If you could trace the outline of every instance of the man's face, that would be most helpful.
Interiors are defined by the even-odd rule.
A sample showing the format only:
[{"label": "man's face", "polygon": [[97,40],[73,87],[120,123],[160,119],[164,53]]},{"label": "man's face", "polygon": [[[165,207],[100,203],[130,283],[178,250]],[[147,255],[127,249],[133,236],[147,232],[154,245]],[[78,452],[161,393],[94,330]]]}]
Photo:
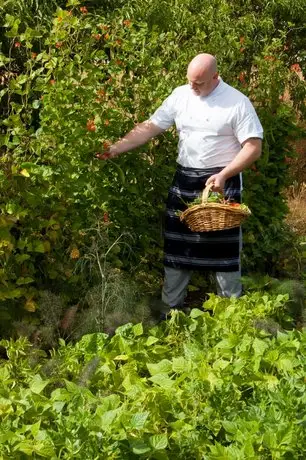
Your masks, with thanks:
[{"label": "man's face", "polygon": [[201,74],[187,71],[187,77],[188,81],[194,93],[199,96],[205,96],[209,95],[218,84],[218,73],[210,74],[207,72],[202,72]]}]

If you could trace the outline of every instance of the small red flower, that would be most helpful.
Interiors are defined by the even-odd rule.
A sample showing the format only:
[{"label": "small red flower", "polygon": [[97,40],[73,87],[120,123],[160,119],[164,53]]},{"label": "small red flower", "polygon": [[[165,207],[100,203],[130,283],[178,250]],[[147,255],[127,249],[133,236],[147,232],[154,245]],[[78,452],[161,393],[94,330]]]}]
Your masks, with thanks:
[{"label": "small red flower", "polygon": [[21,43],[19,42],[15,42],[14,45],[15,48],[20,48],[21,47]]},{"label": "small red flower", "polygon": [[296,64],[291,65],[290,70],[293,72],[301,72],[301,68],[299,64],[298,63],[294,63]]},{"label": "small red flower", "polygon": [[56,48],[58,49],[62,47],[63,43],[64,42],[57,42],[55,45]]},{"label": "small red flower", "polygon": [[104,97],[105,95],[105,91],[102,89],[101,89],[97,91],[97,95],[100,97]]},{"label": "small red flower", "polygon": [[84,6],[85,7],[80,7],[80,12],[83,14],[87,14],[88,12],[87,8]]},{"label": "small red flower", "polygon": [[86,125],[86,129],[89,131],[93,132],[97,130],[96,129],[95,121],[91,119],[92,120],[88,120]]},{"label": "small red flower", "polygon": [[264,60],[267,61],[274,61],[276,60],[275,56],[269,55],[265,56],[264,55]]},{"label": "small red flower", "polygon": [[109,222],[109,216],[108,212],[104,212],[103,217],[103,221],[105,222]]},{"label": "small red flower", "polygon": [[100,24],[98,27],[104,31],[107,31],[109,28],[109,26],[107,25]]},{"label": "small red flower", "polygon": [[104,36],[105,40],[107,40],[111,37],[110,36],[107,32]]},{"label": "small red flower", "polygon": [[94,34],[92,35],[94,39],[99,40],[100,40],[101,36],[101,34]]},{"label": "small red flower", "polygon": [[34,59],[37,57],[37,53],[33,52],[31,54],[31,58]]},{"label": "small red flower", "polygon": [[124,20],[123,23],[123,25],[129,27],[131,25],[131,21],[129,20]]},{"label": "small red flower", "polygon": [[49,83],[52,85],[53,85],[57,82],[53,79],[51,79]]},{"label": "small red flower", "polygon": [[239,40],[241,45],[242,44],[245,42],[245,37],[243,36],[241,36]]},{"label": "small red flower", "polygon": [[240,71],[239,78],[238,76],[240,82],[243,83],[245,82],[245,78],[246,74],[243,70],[241,73]]}]

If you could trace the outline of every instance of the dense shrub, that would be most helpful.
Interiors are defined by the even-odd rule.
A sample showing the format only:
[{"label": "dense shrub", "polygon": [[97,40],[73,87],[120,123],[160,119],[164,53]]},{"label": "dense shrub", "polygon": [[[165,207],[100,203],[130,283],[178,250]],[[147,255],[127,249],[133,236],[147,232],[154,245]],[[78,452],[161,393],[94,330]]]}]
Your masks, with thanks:
[{"label": "dense shrub", "polygon": [[[149,144],[114,161],[105,163],[94,160],[94,153],[106,142],[116,140],[138,122],[146,119],[175,86],[184,83],[187,63],[197,52],[206,51],[217,55],[221,74],[225,80],[248,95],[254,102],[265,129],[264,152],[256,167],[245,174],[245,200],[254,213],[245,227],[245,269],[276,271],[280,252],[289,238],[282,224],[287,210],[282,191],[289,184],[288,161],[294,154],[289,143],[289,138],[296,135],[295,116],[297,111],[303,111],[305,88],[299,77],[300,69],[305,69],[305,55],[301,52],[303,39],[297,31],[305,14],[305,2],[243,2],[234,5],[224,1],[199,3],[191,0],[180,2],[133,1],[115,4],[91,2],[85,3],[70,0],[65,9],[58,7],[55,12],[55,3],[42,3],[45,20],[40,23],[38,14],[29,14],[38,7],[35,3],[9,2],[2,9],[4,21],[1,25],[4,37],[0,62],[3,69],[1,141],[1,212],[0,221],[1,247],[0,297],[6,316],[16,302],[33,311],[39,290],[48,289],[64,292],[68,300],[74,302],[84,294],[84,287],[74,270],[76,261],[88,245],[84,230],[106,219],[111,219],[114,239],[124,231],[134,234],[134,251],[129,260],[124,260],[124,266],[130,268],[142,262],[149,270],[161,267],[161,219],[164,198],[175,166],[176,137],[173,129]],[[290,89],[291,103],[281,100],[286,89]]]}]

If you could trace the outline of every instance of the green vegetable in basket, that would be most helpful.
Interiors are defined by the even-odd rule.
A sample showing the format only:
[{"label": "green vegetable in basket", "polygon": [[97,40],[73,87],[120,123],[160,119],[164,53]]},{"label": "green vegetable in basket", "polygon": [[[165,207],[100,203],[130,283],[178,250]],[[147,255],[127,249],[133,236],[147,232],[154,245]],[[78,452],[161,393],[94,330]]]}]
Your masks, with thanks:
[{"label": "green vegetable in basket", "polygon": [[207,202],[211,202],[218,203],[222,202],[224,200],[223,195],[217,192],[214,192],[208,197]]}]

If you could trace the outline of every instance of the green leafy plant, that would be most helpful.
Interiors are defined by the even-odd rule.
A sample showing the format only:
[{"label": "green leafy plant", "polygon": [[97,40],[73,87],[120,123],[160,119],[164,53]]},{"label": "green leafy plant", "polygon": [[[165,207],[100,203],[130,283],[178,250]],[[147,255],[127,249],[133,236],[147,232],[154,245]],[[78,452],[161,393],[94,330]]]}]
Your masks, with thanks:
[{"label": "green leafy plant", "polygon": [[145,332],[141,323],[121,326],[111,338],[102,333],[86,335],[73,345],[60,340],[60,347],[52,352],[49,359],[25,339],[1,341],[1,346],[5,348],[8,359],[1,363],[0,387],[1,397],[0,454],[6,458],[95,458],[103,456],[115,459],[163,459],[206,458],[210,460],[225,458],[303,458],[305,454],[305,390],[305,331],[282,331],[270,332],[253,322],[277,316],[286,316],[285,305],[289,296],[262,294],[257,292],[237,299],[227,299],[212,295],[204,304],[204,309],[193,309],[189,318],[176,310],[168,321]]},{"label": "green leafy plant", "polygon": [[273,278],[268,275],[254,274],[251,276],[243,276],[242,279],[243,285],[246,292],[258,291],[276,294],[288,294],[288,301],[286,305],[289,316],[286,322],[287,326],[292,327],[293,325],[297,325],[301,327],[305,326],[305,306],[306,294],[305,287],[302,282],[294,279],[279,279]]}]

